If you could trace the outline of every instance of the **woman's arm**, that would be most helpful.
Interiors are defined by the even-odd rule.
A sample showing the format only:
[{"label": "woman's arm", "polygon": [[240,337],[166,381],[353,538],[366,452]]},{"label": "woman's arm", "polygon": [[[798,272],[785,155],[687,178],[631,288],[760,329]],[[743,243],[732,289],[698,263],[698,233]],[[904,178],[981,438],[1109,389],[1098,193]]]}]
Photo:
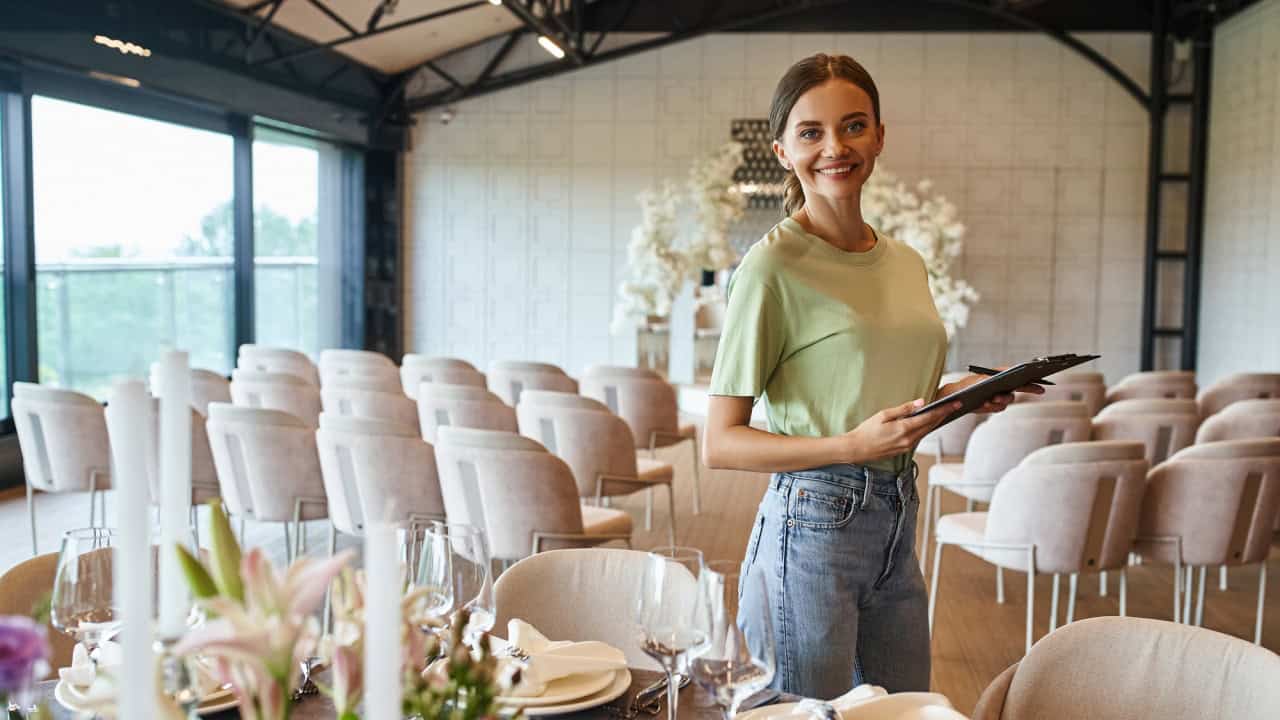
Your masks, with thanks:
[{"label": "woman's arm", "polygon": [[912,418],[904,416],[925,404],[921,399],[880,411],[846,434],[825,438],[783,436],[749,427],[753,398],[712,395],[709,399],[709,410],[703,434],[703,458],[708,467],[767,472],[786,472],[837,463],[862,464],[908,452],[949,414],[961,406],[958,402]]}]

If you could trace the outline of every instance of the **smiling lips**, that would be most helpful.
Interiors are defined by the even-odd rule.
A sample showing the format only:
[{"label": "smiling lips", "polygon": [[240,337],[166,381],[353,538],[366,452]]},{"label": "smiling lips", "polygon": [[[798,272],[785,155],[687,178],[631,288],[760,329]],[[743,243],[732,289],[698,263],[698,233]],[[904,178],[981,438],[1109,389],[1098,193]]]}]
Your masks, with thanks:
[{"label": "smiling lips", "polygon": [[816,169],[816,172],[821,175],[839,179],[848,177],[852,173],[853,165],[843,165],[827,168]]}]

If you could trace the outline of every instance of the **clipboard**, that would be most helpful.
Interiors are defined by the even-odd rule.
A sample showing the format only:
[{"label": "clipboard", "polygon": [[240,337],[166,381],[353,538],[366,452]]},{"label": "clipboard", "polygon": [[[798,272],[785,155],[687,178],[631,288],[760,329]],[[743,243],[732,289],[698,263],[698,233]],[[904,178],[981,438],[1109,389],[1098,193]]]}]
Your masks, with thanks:
[{"label": "clipboard", "polygon": [[957,392],[936,400],[905,416],[913,417],[957,401],[963,402],[961,408],[945,418],[937,427],[941,427],[958,418],[981,407],[996,395],[1007,393],[1056,373],[1101,357],[1097,355],[1063,354],[1036,358],[1009,368]]}]

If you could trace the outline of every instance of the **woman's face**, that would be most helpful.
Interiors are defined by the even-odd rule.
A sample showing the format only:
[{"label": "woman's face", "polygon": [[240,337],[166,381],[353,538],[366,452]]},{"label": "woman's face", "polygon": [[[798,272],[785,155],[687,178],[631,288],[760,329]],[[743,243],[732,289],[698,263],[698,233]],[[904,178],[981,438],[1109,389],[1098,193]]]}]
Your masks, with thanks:
[{"label": "woman's face", "polygon": [[884,128],[874,115],[872,101],[866,92],[852,83],[837,77],[808,90],[797,101],[790,112],[782,136],[771,146],[784,167],[794,169],[803,189],[807,202],[821,196],[834,204],[856,197],[873,170],[875,161],[883,146]]}]

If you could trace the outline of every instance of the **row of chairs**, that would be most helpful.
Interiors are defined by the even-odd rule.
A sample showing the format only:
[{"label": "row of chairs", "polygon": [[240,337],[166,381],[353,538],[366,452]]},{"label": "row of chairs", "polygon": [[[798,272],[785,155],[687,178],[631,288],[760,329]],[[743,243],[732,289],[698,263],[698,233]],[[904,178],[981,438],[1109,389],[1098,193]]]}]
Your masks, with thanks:
[{"label": "row of chairs", "polygon": [[1215,414],[1227,406],[1242,399],[1255,399],[1280,398],[1280,373],[1238,373],[1223,378],[1203,389],[1199,389],[1194,371],[1145,371],[1128,375],[1111,387],[1106,387],[1102,373],[1079,371],[1062,373],[1051,378],[1055,385],[1045,387],[1045,394],[1037,396],[1019,396],[1020,401],[1082,401],[1089,409],[1091,416],[1096,416],[1104,407],[1127,400],[1146,399],[1178,399],[1195,401],[1201,419]]}]

